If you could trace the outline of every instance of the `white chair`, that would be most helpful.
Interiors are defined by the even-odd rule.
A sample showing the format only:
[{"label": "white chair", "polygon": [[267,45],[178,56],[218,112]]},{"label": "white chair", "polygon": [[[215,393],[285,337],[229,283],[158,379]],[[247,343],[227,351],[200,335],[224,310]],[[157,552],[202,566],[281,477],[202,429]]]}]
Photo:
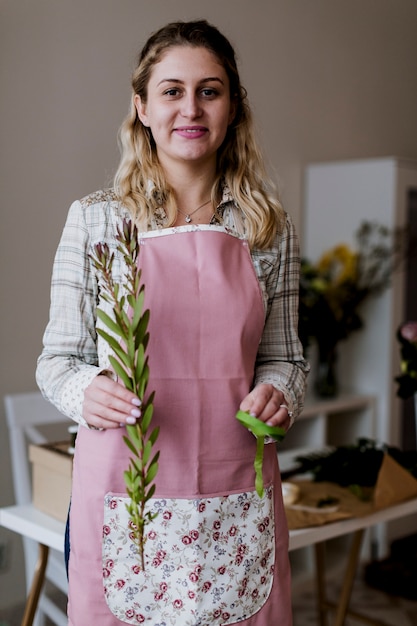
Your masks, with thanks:
[{"label": "white chair", "polygon": [[[26,504],[32,501],[32,490],[31,467],[28,456],[28,443],[41,444],[48,440],[38,427],[66,422],[70,426],[70,420],[62,414],[38,392],[16,394],[6,395],[4,399],[9,434],[13,484],[16,504]],[[57,603],[57,588],[66,596],[68,587],[63,553],[50,549],[45,579],[45,584],[41,594],[33,626],[44,626],[46,615],[56,626],[67,626],[68,620],[62,609]],[[29,591],[38,556],[38,544],[31,539],[23,538],[27,592]]]}]

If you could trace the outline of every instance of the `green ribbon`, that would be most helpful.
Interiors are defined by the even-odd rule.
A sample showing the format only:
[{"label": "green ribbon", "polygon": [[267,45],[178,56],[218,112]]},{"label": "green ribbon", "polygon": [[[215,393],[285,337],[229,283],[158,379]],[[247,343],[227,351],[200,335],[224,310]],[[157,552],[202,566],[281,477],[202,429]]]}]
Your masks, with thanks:
[{"label": "green ribbon", "polygon": [[276,426],[271,426],[246,412],[239,410],[236,415],[236,419],[251,432],[253,433],[257,440],[256,453],[254,464],[255,474],[255,486],[257,494],[262,498],[264,494],[263,474],[262,470],[264,453],[265,437],[270,437],[279,442],[284,439],[286,432],[282,427]]}]

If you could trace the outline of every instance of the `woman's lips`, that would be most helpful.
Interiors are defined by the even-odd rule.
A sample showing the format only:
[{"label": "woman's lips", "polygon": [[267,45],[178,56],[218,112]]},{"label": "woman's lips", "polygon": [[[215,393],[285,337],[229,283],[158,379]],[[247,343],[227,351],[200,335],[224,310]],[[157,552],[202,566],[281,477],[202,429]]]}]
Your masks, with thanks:
[{"label": "woman's lips", "polygon": [[203,136],[207,133],[207,128],[200,126],[190,126],[185,127],[178,127],[174,129],[175,133],[180,136],[189,139],[195,139],[199,138]]}]

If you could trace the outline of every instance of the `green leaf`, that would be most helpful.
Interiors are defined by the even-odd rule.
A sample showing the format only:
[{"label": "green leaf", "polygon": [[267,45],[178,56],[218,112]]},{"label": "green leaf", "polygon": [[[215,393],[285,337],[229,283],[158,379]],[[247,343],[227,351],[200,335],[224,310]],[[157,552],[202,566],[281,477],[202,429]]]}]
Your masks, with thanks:
[{"label": "green leaf", "polygon": [[145,463],[140,457],[136,457],[135,459],[130,459],[133,467],[137,474],[136,478],[138,481],[143,470],[143,465],[144,467]]},{"label": "green leaf", "polygon": [[141,343],[136,349],[136,360],[135,375],[136,381],[140,380],[142,376],[144,368],[146,364],[145,351],[143,346]]},{"label": "green leaf", "polygon": [[119,342],[112,336],[107,333],[101,328],[97,328],[97,332],[109,345],[113,350],[117,356],[123,363],[127,368],[130,366],[130,362],[128,356],[123,349]]},{"label": "green leaf", "polygon": [[129,437],[123,436],[123,440],[124,440],[126,445],[128,446],[132,453],[136,456],[137,454],[137,449],[134,445]]},{"label": "green leaf", "polygon": [[127,336],[127,332],[128,326],[124,321],[122,313],[122,308],[121,310],[122,302],[121,304],[120,302],[118,307],[114,307],[113,312],[114,312],[115,320],[120,329],[123,329],[123,337],[126,341]]},{"label": "green leaf", "polygon": [[145,295],[143,287],[139,293],[135,301],[132,303],[133,315],[131,323],[133,333],[136,334],[139,324],[141,320],[142,312],[144,304],[144,299]]},{"label": "green leaf", "polygon": [[[134,478],[133,483],[133,488],[134,494],[139,494],[139,497],[142,492],[143,491],[141,483],[142,483],[142,475],[141,477],[142,470],[137,468],[135,465],[136,472],[137,472]],[[134,497],[135,501],[136,501],[140,498],[136,497]]]},{"label": "green leaf", "polygon": [[152,443],[149,439],[145,444],[144,446],[142,459],[143,463],[143,465],[146,465],[150,457],[150,456],[152,449]]},{"label": "green leaf", "polygon": [[143,446],[143,442],[140,425],[139,427],[137,423],[133,425],[126,425],[126,430],[131,441],[136,446],[135,451],[135,456],[142,450]]},{"label": "green leaf", "polygon": [[151,441],[152,445],[154,445],[158,437],[160,429],[158,425],[152,432],[150,436],[149,437],[149,441]]},{"label": "green leaf", "polygon": [[150,424],[153,414],[153,406],[152,404],[148,404],[145,410],[142,415],[141,424],[142,429],[143,433],[146,433]]},{"label": "green leaf", "polygon": [[263,470],[264,445],[264,437],[257,437],[257,447],[255,459],[254,463],[255,475],[255,487],[258,495],[261,499],[264,494],[263,473],[262,468]]},{"label": "green leaf", "polygon": [[140,398],[143,398],[145,393],[149,378],[149,369],[147,365],[147,359],[146,362],[138,387],[138,394]]},{"label": "green leaf", "polygon": [[[145,481],[145,485],[149,485],[154,479],[157,473],[158,469],[158,464],[157,462],[153,460],[148,469],[146,474]],[[156,460],[159,456],[159,453],[156,454],[154,458],[156,457]]]},{"label": "green leaf", "polygon": [[[146,495],[146,500],[148,500],[152,498],[155,492],[156,488],[156,486],[154,482],[149,489]],[[148,515],[150,519],[154,519],[157,515],[157,513],[153,515],[152,516],[151,512],[148,512],[147,515]]]},{"label": "green leaf", "polygon": [[146,350],[148,338],[147,329],[150,317],[150,313],[149,310],[146,310],[140,320],[135,332],[135,343],[138,348],[141,343]]},{"label": "green leaf", "polygon": [[152,460],[151,464],[156,463],[158,460],[160,455],[160,451],[158,450],[155,454]]},{"label": "green leaf", "polygon": [[244,411],[238,411],[236,415],[236,419],[237,419],[256,436],[267,436],[271,437],[277,441],[281,441],[284,439],[286,432],[282,427],[276,426],[272,426],[268,425],[257,418]]},{"label": "green leaf", "polygon": [[109,361],[113,368],[115,372],[122,380],[126,388],[133,391],[133,384],[131,380],[123,367],[117,359],[111,355],[109,355]]},{"label": "green leaf", "polygon": [[131,476],[129,471],[125,471],[124,474],[124,479],[125,483],[129,490],[130,488],[131,490],[132,484]]},{"label": "green leaf", "polygon": [[123,329],[106,313],[102,310],[98,308],[97,311],[97,317],[113,332],[122,338],[126,338]]},{"label": "green leaf", "polygon": [[125,309],[121,309],[120,312],[120,318],[121,322],[125,328],[129,328],[130,326],[130,320],[128,315]]},{"label": "green leaf", "polygon": [[135,346],[134,339],[132,335],[130,329],[128,338],[126,342],[126,348],[129,358],[129,365],[131,364],[133,365],[135,361]]},{"label": "green leaf", "polygon": [[146,333],[143,338],[143,339],[142,343],[146,351],[149,339],[149,333]]}]

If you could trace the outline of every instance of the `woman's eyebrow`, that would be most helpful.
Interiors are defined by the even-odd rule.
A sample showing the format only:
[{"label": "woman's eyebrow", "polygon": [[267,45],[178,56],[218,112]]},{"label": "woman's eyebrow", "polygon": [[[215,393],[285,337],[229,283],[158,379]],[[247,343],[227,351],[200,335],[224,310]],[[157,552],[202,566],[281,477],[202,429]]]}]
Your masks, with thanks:
[{"label": "woman's eyebrow", "polygon": [[[181,80],[182,79],[170,78],[164,78],[159,81],[157,85],[158,86],[164,83],[180,84],[184,84],[185,81]],[[221,78],[217,77],[206,77],[208,78],[201,79],[198,83],[203,84],[211,82],[218,82],[224,86],[224,82]]]}]

